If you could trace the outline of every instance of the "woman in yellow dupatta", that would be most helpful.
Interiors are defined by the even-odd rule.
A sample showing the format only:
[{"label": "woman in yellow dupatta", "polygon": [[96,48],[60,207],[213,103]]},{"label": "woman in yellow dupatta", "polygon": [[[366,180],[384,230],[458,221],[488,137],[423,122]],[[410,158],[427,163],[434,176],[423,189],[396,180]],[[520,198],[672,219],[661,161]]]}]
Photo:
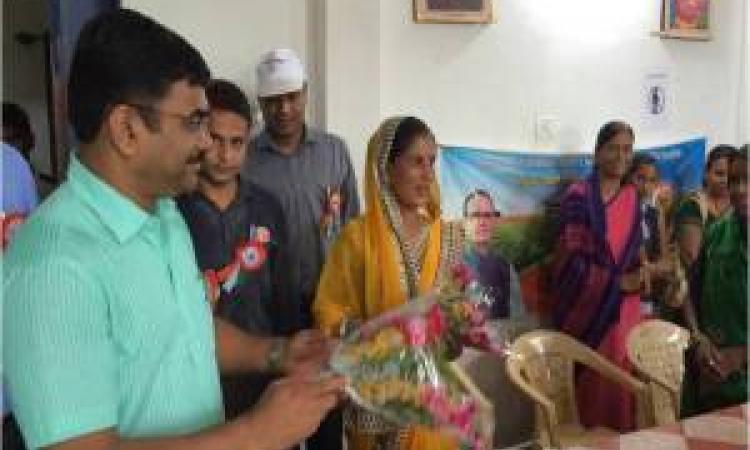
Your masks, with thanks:
[{"label": "woman in yellow dupatta", "polygon": [[[425,294],[448,277],[451,268],[460,256],[461,230],[457,224],[443,222],[440,217],[439,194],[435,176],[434,165],[438,148],[434,135],[422,121],[413,117],[393,117],[384,121],[369,141],[366,167],[366,213],[347,225],[329,255],[323,270],[312,310],[318,327],[328,334],[336,336],[343,325],[350,321],[365,321],[391,309],[401,306],[411,298]],[[396,429],[361,410],[351,408],[347,415],[347,437],[350,450],[392,449],[413,450],[447,450],[457,448],[455,439],[423,428]]]}]

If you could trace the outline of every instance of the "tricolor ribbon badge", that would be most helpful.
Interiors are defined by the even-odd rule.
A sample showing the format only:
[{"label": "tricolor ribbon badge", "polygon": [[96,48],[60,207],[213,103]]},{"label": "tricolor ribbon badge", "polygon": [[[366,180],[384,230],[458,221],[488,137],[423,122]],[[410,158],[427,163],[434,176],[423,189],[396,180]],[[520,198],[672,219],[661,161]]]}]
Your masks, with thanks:
[{"label": "tricolor ribbon badge", "polygon": [[267,252],[264,245],[256,241],[245,245],[237,249],[237,254],[236,258],[239,262],[241,268],[247,271],[256,271],[263,265],[267,258]]},{"label": "tricolor ribbon badge", "polygon": [[267,227],[251,225],[247,240],[236,248],[232,262],[220,269],[209,269],[204,272],[204,278],[207,289],[208,298],[213,303],[217,302],[222,292],[229,293],[238,285],[242,272],[251,272],[259,270],[267,260],[268,256],[267,246],[271,241],[271,232]]}]

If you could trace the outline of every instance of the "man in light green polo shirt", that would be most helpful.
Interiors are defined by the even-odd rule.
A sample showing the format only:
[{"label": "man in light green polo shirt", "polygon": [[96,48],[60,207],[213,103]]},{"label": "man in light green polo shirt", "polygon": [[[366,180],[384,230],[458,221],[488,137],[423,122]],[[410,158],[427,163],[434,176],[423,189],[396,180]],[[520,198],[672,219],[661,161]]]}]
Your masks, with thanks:
[{"label": "man in light green polo shirt", "polygon": [[[81,147],[71,162],[67,180],[36,212],[19,232],[6,254],[3,305],[3,369],[13,400],[13,409],[29,447],[61,449],[283,449],[291,446],[313,432],[324,415],[334,406],[344,381],[338,378],[317,379],[316,372],[326,355],[326,341],[317,333],[305,330],[287,341],[249,336],[212,317],[187,228],[170,197],[195,187],[200,158],[210,143],[207,128],[207,105],[204,88],[211,74],[200,54],[181,37],[138,12],[119,10],[91,20],[82,30],[75,50],[69,82],[69,115]],[[217,370],[231,372],[277,370],[291,373],[271,386],[253,410],[229,423],[224,422]]]}]

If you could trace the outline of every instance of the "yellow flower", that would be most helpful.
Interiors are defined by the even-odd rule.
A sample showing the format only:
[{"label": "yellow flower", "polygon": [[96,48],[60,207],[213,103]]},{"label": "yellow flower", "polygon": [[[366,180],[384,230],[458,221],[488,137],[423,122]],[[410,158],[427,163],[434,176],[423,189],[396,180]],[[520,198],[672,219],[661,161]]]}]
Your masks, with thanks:
[{"label": "yellow flower", "polygon": [[354,387],[359,394],[359,396],[365,400],[370,401],[373,396],[372,387],[372,383],[363,382]]},{"label": "yellow flower", "polygon": [[398,330],[392,327],[389,327],[379,331],[372,340],[360,344],[362,355],[371,359],[381,359],[387,357],[389,353],[397,349],[403,345],[403,338]]},{"label": "yellow flower", "polygon": [[373,391],[372,400],[375,404],[381,405],[386,403],[387,399],[387,391],[385,385],[376,383],[373,387]]}]

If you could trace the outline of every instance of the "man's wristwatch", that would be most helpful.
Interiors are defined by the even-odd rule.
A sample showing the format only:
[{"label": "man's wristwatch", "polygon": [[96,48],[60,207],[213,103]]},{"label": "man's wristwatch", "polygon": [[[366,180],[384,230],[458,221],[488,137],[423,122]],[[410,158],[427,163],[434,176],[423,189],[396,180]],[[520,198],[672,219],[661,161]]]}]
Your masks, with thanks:
[{"label": "man's wristwatch", "polygon": [[281,373],[287,345],[287,338],[277,337],[276,338],[272,338],[272,340],[267,357],[266,366],[267,371],[273,373]]}]

